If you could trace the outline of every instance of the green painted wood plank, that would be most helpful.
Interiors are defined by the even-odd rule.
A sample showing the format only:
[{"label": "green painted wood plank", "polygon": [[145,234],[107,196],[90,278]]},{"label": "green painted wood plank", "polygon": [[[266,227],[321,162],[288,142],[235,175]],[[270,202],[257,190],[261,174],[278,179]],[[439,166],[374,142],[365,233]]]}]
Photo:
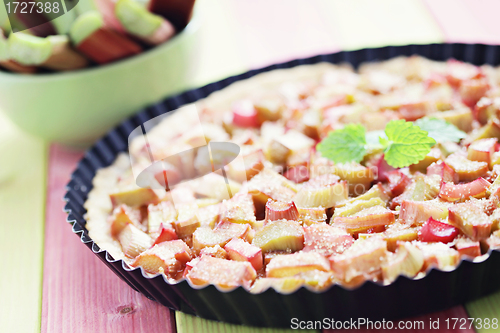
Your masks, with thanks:
[{"label": "green painted wood plank", "polygon": [[337,0],[322,1],[326,12],[331,13],[331,23],[335,26],[340,38],[341,49],[348,50],[369,47],[376,47],[389,45],[422,44],[437,42],[443,42],[444,37],[437,23],[423,3],[419,0],[381,0],[377,1],[367,0],[353,0],[349,1]]},{"label": "green painted wood plank", "polygon": [[2,252],[0,282],[0,322],[1,332],[18,333],[40,332],[40,324],[42,283],[42,265],[43,247],[47,152],[47,145],[42,141],[22,133],[0,114],[0,244],[0,254]]},{"label": "green painted wood plank", "polygon": [[[215,321],[207,320],[180,312],[176,312],[176,317],[177,333],[288,333],[297,332],[298,330],[287,329],[265,328],[248,327],[244,326],[223,323]],[[305,332],[316,333],[320,331],[312,330],[303,330],[300,332]]]},{"label": "green painted wood plank", "polygon": [[[481,328],[479,324],[478,326],[479,321],[475,321],[476,330],[478,333],[495,332],[500,332],[500,291],[475,301],[467,303],[465,306],[466,309],[470,318],[480,318],[482,323]],[[495,318],[497,323],[496,329],[493,329],[490,325],[490,328],[485,328],[484,324],[486,319],[489,319],[490,323]]]}]

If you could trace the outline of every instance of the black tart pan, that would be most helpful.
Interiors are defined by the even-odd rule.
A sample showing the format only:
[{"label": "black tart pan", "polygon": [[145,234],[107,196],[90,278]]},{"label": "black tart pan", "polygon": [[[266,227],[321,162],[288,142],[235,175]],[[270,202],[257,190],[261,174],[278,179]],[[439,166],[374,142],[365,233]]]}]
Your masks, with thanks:
[{"label": "black tart pan", "polygon": [[272,327],[290,327],[292,318],[300,320],[321,320],[328,318],[343,320],[362,318],[390,320],[433,312],[476,299],[500,289],[500,252],[492,250],[488,259],[477,263],[463,260],[456,269],[447,272],[433,269],[423,278],[415,280],[401,276],[392,284],[385,286],[369,281],[352,290],[336,285],[323,292],[313,292],[303,287],[290,294],[281,294],[272,289],[260,294],[251,294],[241,287],[229,292],[221,292],[212,285],[199,289],[194,289],[184,280],[174,285],[170,284],[160,275],[151,278],[146,276],[140,268],[131,269],[121,260],[114,260],[106,251],[99,248],[88,235],[84,215],[86,211],[83,206],[92,187],[92,181],[97,169],[111,165],[119,152],[127,150],[128,136],[133,129],[150,119],[176,109],[185,104],[194,102],[237,81],[246,79],[263,72],[322,62],[338,63],[347,62],[355,67],[365,62],[389,59],[398,56],[420,55],[434,60],[443,61],[451,58],[479,65],[485,64],[500,65],[500,46],[477,44],[431,44],[420,45],[392,46],[341,52],[290,61],[247,72],[177,95],[142,110],[111,131],[87,151],[75,170],[67,187],[65,211],[69,214],[67,221],[73,225],[73,231],[90,250],[107,266],[133,289],[172,309],[195,315],[203,318],[244,325]]}]

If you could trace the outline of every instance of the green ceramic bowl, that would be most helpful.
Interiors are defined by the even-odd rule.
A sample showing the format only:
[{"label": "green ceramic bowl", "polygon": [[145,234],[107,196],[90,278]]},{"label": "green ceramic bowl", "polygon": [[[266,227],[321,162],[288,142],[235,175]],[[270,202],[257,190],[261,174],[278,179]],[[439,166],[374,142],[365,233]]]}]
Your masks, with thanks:
[{"label": "green ceramic bowl", "polygon": [[199,28],[196,14],[184,30],[169,41],[139,55],[108,65],[73,72],[33,75],[21,75],[13,73],[0,72],[0,109],[19,127],[29,133],[47,140],[59,142],[66,145],[81,146],[88,145],[108,131],[113,126],[144,107],[170,95],[191,87],[189,78],[193,71],[197,32]]}]

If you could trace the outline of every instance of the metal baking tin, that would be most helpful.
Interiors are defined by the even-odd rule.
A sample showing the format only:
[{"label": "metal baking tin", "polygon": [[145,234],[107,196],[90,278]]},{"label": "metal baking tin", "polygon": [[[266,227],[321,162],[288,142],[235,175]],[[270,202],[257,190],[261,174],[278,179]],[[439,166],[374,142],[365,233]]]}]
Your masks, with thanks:
[{"label": "metal baking tin", "polygon": [[176,284],[170,284],[160,275],[150,278],[139,268],[131,269],[121,260],[114,260],[105,250],[101,250],[88,235],[85,224],[83,205],[92,186],[92,181],[97,169],[111,165],[118,153],[127,149],[128,136],[133,129],[150,119],[176,109],[185,104],[194,102],[237,81],[246,79],[263,72],[322,62],[338,63],[347,62],[356,67],[363,62],[389,59],[398,56],[420,55],[430,59],[443,61],[451,58],[479,65],[485,64],[496,65],[500,64],[500,46],[476,44],[431,44],[420,45],[392,46],[341,52],[285,62],[231,77],[178,95],[146,108],[111,131],[87,151],[75,170],[67,187],[65,211],[69,214],[67,220],[73,227],[73,231],[81,240],[107,266],[133,289],[172,309],[195,315],[203,318],[244,325],[272,327],[290,327],[292,317],[301,320],[322,320],[326,318],[344,320],[352,318],[395,319],[437,311],[484,296],[500,288],[500,252],[492,250],[488,259],[477,263],[464,259],[453,271],[442,271],[432,268],[425,277],[416,280],[401,276],[392,284],[385,286],[369,281],[354,289],[347,289],[336,284],[324,292],[315,292],[303,287],[290,294],[282,294],[272,289],[260,294],[251,294],[241,287],[229,292],[222,292],[212,285],[199,289],[193,288],[184,280]]}]

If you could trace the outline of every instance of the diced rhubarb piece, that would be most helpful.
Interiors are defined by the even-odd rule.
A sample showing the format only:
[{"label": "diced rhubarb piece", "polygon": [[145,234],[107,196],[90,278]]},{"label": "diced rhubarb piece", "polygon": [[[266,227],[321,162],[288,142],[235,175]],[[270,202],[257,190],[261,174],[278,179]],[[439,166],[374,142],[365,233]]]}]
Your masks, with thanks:
[{"label": "diced rhubarb piece", "polygon": [[286,254],[290,254],[293,252],[290,250],[286,250],[288,251],[273,251],[264,253],[264,264],[267,265],[271,260],[277,256],[283,255]]},{"label": "diced rhubarb piece", "polygon": [[255,270],[250,263],[223,259],[207,256],[203,256],[186,275],[186,278],[194,285],[203,286],[201,285],[213,284],[222,289],[232,289],[241,286],[249,290],[257,275]]},{"label": "diced rhubarb piece", "polygon": [[201,257],[194,257],[191,261],[187,262],[182,276],[184,279],[186,276],[193,267],[199,262]]},{"label": "diced rhubarb piece", "polygon": [[474,257],[481,256],[481,251],[480,242],[478,241],[473,241],[469,239],[464,237],[460,237],[459,239],[458,237],[455,243],[455,247],[459,253],[461,257],[464,256]]},{"label": "diced rhubarb piece", "polygon": [[401,117],[402,118],[408,121],[414,121],[427,115],[431,111],[431,107],[429,102],[425,101],[418,101],[420,102],[406,103],[399,107],[398,111]]},{"label": "diced rhubarb piece", "polygon": [[303,251],[306,252],[312,251],[317,252],[324,256],[329,256],[333,254],[339,254],[344,252],[347,248],[351,246],[354,241],[353,237],[344,231],[340,229],[332,227],[326,224],[316,224],[304,228],[305,235],[304,236],[304,246]]},{"label": "diced rhubarb piece", "polygon": [[481,77],[481,73],[482,73],[480,68],[471,64],[463,62],[453,59],[447,61],[447,71],[446,78],[451,85],[455,87],[459,87],[463,82],[476,78]]},{"label": "diced rhubarb piece", "polygon": [[440,198],[449,202],[462,201],[472,197],[475,198],[484,198],[487,194],[487,190],[491,184],[483,178],[481,177],[471,182],[463,184],[454,184],[443,182],[439,194]]},{"label": "diced rhubarb piece", "polygon": [[291,155],[297,154],[301,152],[309,152],[311,148],[313,148],[316,142],[310,138],[306,135],[294,129],[290,129],[283,135],[278,137],[277,140],[290,150]]},{"label": "diced rhubarb piece", "polygon": [[138,255],[146,250],[151,247],[153,241],[149,235],[144,232],[140,230],[132,224],[127,224],[119,234],[118,236],[118,240],[122,246],[122,250],[126,256],[130,258],[134,258]]},{"label": "diced rhubarb piece", "polygon": [[259,127],[258,114],[256,110],[252,101],[248,100],[243,100],[236,103],[234,103],[231,110],[233,115],[233,124],[239,127]]},{"label": "diced rhubarb piece", "polygon": [[381,155],[376,165],[377,173],[377,180],[381,182],[389,181],[388,180],[388,173],[397,169],[387,164],[385,160],[384,155]]},{"label": "diced rhubarb piece", "polygon": [[341,207],[335,208],[332,218],[339,217],[346,217],[351,216],[365,209],[376,206],[380,206],[385,207],[387,204],[378,197],[367,200],[356,200],[349,203]]},{"label": "diced rhubarb piece", "polygon": [[196,214],[198,209],[196,203],[188,204],[179,205],[178,210],[178,215],[177,220],[173,224],[176,232],[179,238],[184,238],[193,234],[197,228],[201,225],[198,219]]},{"label": "diced rhubarb piece", "polygon": [[220,217],[221,221],[228,221],[234,223],[248,223],[252,225],[256,222],[255,209],[251,195],[246,193],[238,193],[229,200],[223,202],[220,208]]},{"label": "diced rhubarb piece", "polygon": [[212,256],[212,257],[224,259],[228,259],[228,254],[225,249],[219,246],[220,245],[216,245],[211,247],[206,247],[201,250],[199,254],[200,257],[204,255]]},{"label": "diced rhubarb piece", "polygon": [[459,129],[465,132],[469,132],[472,130],[473,116],[469,108],[468,107],[464,107],[455,110],[443,111],[444,112],[433,113],[432,116],[436,118],[445,120],[455,126]]},{"label": "diced rhubarb piece", "polygon": [[291,153],[291,150],[276,137],[269,142],[265,148],[264,153],[265,157],[272,163],[282,165],[286,163],[288,157]]},{"label": "diced rhubarb piece", "polygon": [[232,222],[223,221],[217,225],[215,229],[212,229],[205,227],[198,228],[193,234],[193,250],[198,254],[204,247],[210,247],[218,245],[224,247],[231,239],[236,238],[241,238],[245,239],[251,229],[250,225],[246,224],[230,223]]},{"label": "diced rhubarb piece", "polygon": [[468,151],[468,159],[474,161],[485,162],[489,165],[491,162],[491,158],[495,150],[496,145],[498,140],[497,138],[489,138],[487,139],[481,139],[474,142],[469,146]]},{"label": "diced rhubarb piece", "polygon": [[300,252],[292,254],[278,256],[272,259],[266,267],[266,277],[287,277],[312,270],[317,270],[326,272],[331,270],[329,261],[322,255],[316,252]]},{"label": "diced rhubarb piece", "polygon": [[277,221],[274,221],[267,224],[255,234],[252,244],[261,248],[264,252],[284,250],[283,251],[289,250],[294,251],[301,250],[304,246],[304,233],[303,229],[299,223],[295,221],[285,220],[281,220]]},{"label": "diced rhubarb piece", "polygon": [[410,165],[409,170],[410,168],[410,172],[414,173],[418,171],[424,173],[425,173],[428,168],[431,164],[436,163],[442,156],[441,150],[438,148],[432,148],[430,152],[420,161],[418,163]]},{"label": "diced rhubarb piece", "polygon": [[108,218],[111,222],[111,234],[113,237],[117,237],[125,227],[129,224],[133,224],[140,229],[143,229],[143,226],[141,224],[141,214],[139,210],[133,209],[125,205],[120,205],[114,209],[112,215]]},{"label": "diced rhubarb piece", "polygon": [[313,207],[319,207],[319,206],[327,208],[333,207],[338,203],[344,201],[348,198],[348,189],[346,181],[338,181],[340,177],[333,175],[322,175],[309,180],[308,182],[304,183],[302,187],[293,199],[297,206],[306,208]]},{"label": "diced rhubarb piece", "polygon": [[474,107],[479,100],[486,94],[490,87],[486,78],[479,78],[463,81],[458,90],[464,104],[470,107]]},{"label": "diced rhubarb piece", "polygon": [[302,165],[298,165],[293,167],[286,170],[283,175],[286,178],[296,183],[302,183],[308,181],[310,178],[309,170],[306,166]]},{"label": "diced rhubarb piece", "polygon": [[173,225],[171,224],[176,220],[177,216],[177,212],[175,208],[171,202],[167,201],[163,201],[156,205],[148,204],[148,232],[154,239],[157,235],[161,230],[160,226],[163,224],[162,228],[166,228]]},{"label": "diced rhubarb piece", "polygon": [[500,249],[500,231],[498,230],[497,230],[491,234],[486,240],[482,241],[483,245],[485,246],[485,250],[487,250]]},{"label": "diced rhubarb piece", "polygon": [[307,226],[318,223],[323,223],[326,221],[327,217],[326,211],[324,208],[320,207],[316,207],[312,208],[298,208],[298,212],[299,216],[298,219],[303,225]]},{"label": "diced rhubarb piece", "polygon": [[187,262],[189,262],[192,258],[192,254],[190,249],[184,241],[180,240],[172,240],[156,245],[140,254],[131,265],[134,267],[141,266],[147,272],[152,274],[163,273],[169,278],[176,279],[180,278]]},{"label": "diced rhubarb piece", "polygon": [[387,243],[387,249],[392,252],[396,250],[398,242],[402,241],[409,242],[418,239],[418,233],[417,228],[388,228],[383,234],[383,238]]},{"label": "diced rhubarb piece", "polygon": [[339,203],[336,207],[336,208],[345,206],[349,204],[351,204],[357,201],[368,200],[372,199],[373,198],[380,198],[383,202],[387,203],[389,201],[390,197],[388,192],[380,183],[376,183],[371,189],[357,197],[349,199],[343,202]]},{"label": "diced rhubarb piece", "polygon": [[380,269],[381,264],[385,261],[387,254],[386,242],[379,237],[375,236],[367,239],[359,239],[343,253],[339,255],[333,255],[329,258],[334,275],[338,279],[348,283],[357,277],[367,275],[375,271]]},{"label": "diced rhubarb piece", "polygon": [[446,158],[445,162],[449,166],[458,174],[460,181],[471,181],[484,176],[489,170],[488,163],[484,162],[471,161],[464,156],[458,153],[454,153]]},{"label": "diced rhubarb piece", "polygon": [[465,141],[470,143],[477,140],[481,139],[490,138],[495,138],[500,139],[500,121],[498,118],[494,117],[495,118],[490,118],[486,124],[482,127],[476,130],[469,134],[469,137],[465,139]]},{"label": "diced rhubarb piece", "polygon": [[458,183],[459,179],[458,174],[450,167],[445,163],[441,161],[440,162],[434,163],[427,167],[427,174],[428,176],[437,175],[441,178],[441,182]]},{"label": "diced rhubarb piece", "polygon": [[344,228],[348,232],[352,234],[367,231],[368,229],[380,226],[386,226],[391,224],[395,222],[394,213],[384,207],[380,206],[374,206],[363,210],[349,217],[337,217],[333,219],[332,225],[336,227]]},{"label": "diced rhubarb piece", "polygon": [[246,261],[250,263],[256,271],[260,270],[263,266],[263,259],[262,250],[258,247],[254,245],[250,244],[239,238],[235,238],[226,244],[224,248],[227,252],[228,256],[231,260],[242,261]]},{"label": "diced rhubarb piece", "polygon": [[242,167],[240,163],[233,163],[229,164],[229,169],[227,173],[229,178],[235,179],[239,179],[239,175],[244,171],[247,181],[251,179],[261,171],[264,169],[264,161],[265,159],[262,150],[257,150],[257,151],[247,154],[243,156],[244,166],[244,170],[239,169]]},{"label": "diced rhubarb piece", "polygon": [[291,277],[277,278],[260,278],[255,281],[250,290],[251,293],[258,294],[272,288],[281,293],[286,294],[291,293],[299,289],[303,285],[305,281],[301,278],[296,276]]},{"label": "diced rhubarb piece", "polygon": [[175,231],[171,225],[164,226],[163,223],[160,225],[159,234],[153,244],[153,246],[159,244],[166,241],[176,240],[177,239],[177,235]]},{"label": "diced rhubarb piece", "polygon": [[295,184],[271,169],[265,168],[247,183],[248,191],[253,197],[255,205],[258,213],[260,209],[264,212],[266,204],[269,198],[286,202],[291,200],[296,193]]},{"label": "diced rhubarb piece", "polygon": [[382,270],[384,281],[385,283],[389,283],[395,280],[400,275],[404,275],[410,277],[415,277],[422,268],[424,264],[424,257],[422,251],[414,245],[408,242],[399,242],[394,254],[389,254],[387,258],[387,262],[382,265]]},{"label": "diced rhubarb piece", "polygon": [[473,240],[480,240],[485,239],[490,235],[492,224],[491,220],[482,209],[473,203],[467,202],[468,203],[457,204],[449,208],[449,222],[456,227],[459,228],[462,232]]},{"label": "diced rhubarb piece", "polygon": [[352,162],[351,163],[339,164],[335,164],[335,174],[339,176],[341,180],[347,181],[349,188],[349,193],[352,195],[358,196],[364,193],[371,187],[371,183],[374,181],[375,177],[373,170],[362,165],[358,163]]},{"label": "diced rhubarb piece", "polygon": [[398,196],[403,193],[406,188],[410,183],[410,181],[409,177],[404,174],[400,171],[399,170],[395,170],[388,173],[387,172],[387,176],[389,183],[389,188],[393,196]]},{"label": "diced rhubarb piece", "polygon": [[427,201],[418,201],[404,200],[401,205],[399,217],[404,223],[404,224],[409,226],[414,225],[421,225],[425,222],[430,218],[438,220],[445,220],[448,216],[448,205],[437,200]]},{"label": "diced rhubarb piece", "polygon": [[283,219],[288,220],[298,220],[299,213],[293,201],[288,202],[276,201],[269,199],[266,204],[265,221],[274,221]]},{"label": "diced rhubarb piece", "polygon": [[459,233],[458,229],[452,225],[442,222],[435,220],[431,217],[423,224],[418,233],[418,240],[425,242],[436,242],[449,243],[454,240]]},{"label": "diced rhubarb piece", "polygon": [[486,97],[482,97],[476,104],[473,110],[474,117],[477,121],[483,125],[487,123],[490,118],[498,117],[500,114],[500,97],[490,98]]},{"label": "diced rhubarb piece", "polygon": [[158,182],[164,189],[168,190],[183,180],[183,177],[180,171],[173,165],[167,161],[163,161],[162,166],[162,170],[154,175],[155,178]]},{"label": "diced rhubarb piece", "polygon": [[196,214],[201,226],[203,226],[208,227],[213,229],[220,219],[220,214],[221,204],[215,204],[217,205],[212,205],[200,208],[198,210]]},{"label": "diced rhubarb piece", "polygon": [[281,96],[276,94],[277,95],[273,95],[265,96],[260,99],[253,104],[257,112],[260,122],[269,121],[275,121],[279,119],[286,106]]},{"label": "diced rhubarb piece", "polygon": [[122,190],[122,191],[110,194],[110,198],[112,203],[115,207],[121,204],[124,204],[131,207],[135,207],[155,203],[159,201],[157,196],[152,189],[140,188],[136,187],[128,190]]},{"label": "diced rhubarb piece", "polygon": [[415,242],[414,244],[421,250],[424,256],[424,265],[421,271],[425,271],[431,267],[435,267],[442,270],[450,270],[455,268],[459,261],[460,257],[458,251],[449,247],[449,246],[443,243],[439,242],[433,243],[429,243]]}]

